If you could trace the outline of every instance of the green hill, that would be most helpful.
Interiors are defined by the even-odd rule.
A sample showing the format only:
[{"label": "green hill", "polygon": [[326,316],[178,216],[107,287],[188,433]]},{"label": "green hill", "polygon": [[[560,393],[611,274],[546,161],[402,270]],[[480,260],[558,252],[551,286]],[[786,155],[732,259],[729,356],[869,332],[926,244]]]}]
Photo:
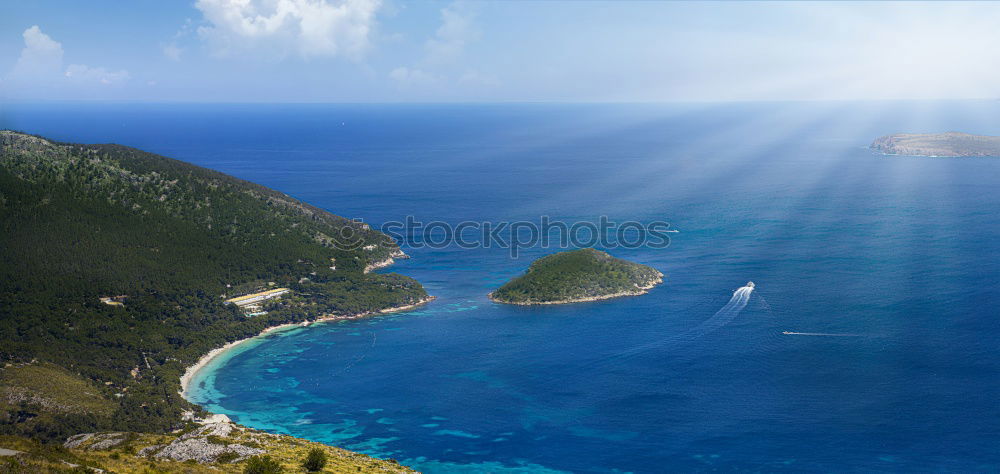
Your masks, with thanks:
[{"label": "green hill", "polygon": [[513,279],[490,294],[492,300],[502,303],[527,305],[572,303],[643,294],[662,281],[662,273],[650,267],[616,258],[604,252],[593,249],[581,249],[553,254],[539,259],[532,263],[525,274]]},{"label": "green hill", "polygon": [[[257,334],[266,327],[332,314],[354,315],[423,301],[428,296],[419,283],[403,275],[366,272],[403,255],[389,237],[265,187],[182,162],[122,146],[67,144],[17,132],[0,131],[0,316],[0,365],[22,366],[34,360],[53,365],[61,376],[75,376],[88,387],[80,410],[54,410],[39,398],[6,396],[0,403],[0,434],[25,434],[42,439],[60,440],[84,428],[98,430],[165,431],[180,426],[180,413],[193,407],[177,395],[182,370],[215,346]],[[274,286],[291,288],[291,294],[263,304],[267,314],[247,318],[236,306],[223,304],[224,298]],[[21,378],[3,377],[0,383],[13,390],[0,390],[0,395],[35,390]],[[99,298],[122,295],[124,305],[105,305]],[[55,390],[55,397],[65,399],[65,391]]]}]

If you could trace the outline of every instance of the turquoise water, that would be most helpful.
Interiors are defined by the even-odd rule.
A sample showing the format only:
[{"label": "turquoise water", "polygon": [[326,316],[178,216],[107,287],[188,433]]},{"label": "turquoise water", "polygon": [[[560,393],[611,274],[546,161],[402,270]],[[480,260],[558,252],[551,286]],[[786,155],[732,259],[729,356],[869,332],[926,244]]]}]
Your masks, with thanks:
[{"label": "turquoise water", "polygon": [[[515,260],[503,248],[405,248],[412,258],[389,269],[418,278],[438,300],[413,312],[273,333],[219,357],[195,382],[191,400],[248,425],[359,450],[432,472],[795,471],[995,471],[1000,469],[1000,341],[997,328],[1000,264],[1000,159],[946,159],[878,156],[864,149],[875,136],[900,131],[962,131],[997,134],[1000,102],[947,103],[741,104],[667,106],[583,105],[440,106],[220,105],[16,106],[3,112],[6,125],[73,141],[112,141],[137,146],[256,181],[343,215],[363,218],[374,225],[411,215],[420,220],[563,220],[666,220],[678,231],[668,248],[608,249],[614,254],[664,271],[666,282],[642,297],[555,307],[514,307],[492,304],[485,294],[554,248],[525,248]],[[752,279],[758,287],[743,301],[732,301],[734,291]]]}]

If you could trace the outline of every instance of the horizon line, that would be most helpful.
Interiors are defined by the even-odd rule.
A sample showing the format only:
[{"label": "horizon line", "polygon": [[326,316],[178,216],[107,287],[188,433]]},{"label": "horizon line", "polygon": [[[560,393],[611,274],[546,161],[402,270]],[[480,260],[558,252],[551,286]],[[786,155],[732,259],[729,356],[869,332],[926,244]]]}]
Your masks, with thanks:
[{"label": "horizon line", "polygon": [[591,101],[529,100],[489,101],[301,101],[297,100],[287,101],[237,101],[158,100],[136,99],[3,99],[0,103],[6,105],[78,104],[166,104],[189,105],[701,105],[724,104],[828,103],[896,103],[909,102],[913,103],[944,102],[977,102],[1000,101],[1000,97],[983,97],[979,98],[938,98],[824,99],[744,99],[722,100],[667,100],[645,101]]}]

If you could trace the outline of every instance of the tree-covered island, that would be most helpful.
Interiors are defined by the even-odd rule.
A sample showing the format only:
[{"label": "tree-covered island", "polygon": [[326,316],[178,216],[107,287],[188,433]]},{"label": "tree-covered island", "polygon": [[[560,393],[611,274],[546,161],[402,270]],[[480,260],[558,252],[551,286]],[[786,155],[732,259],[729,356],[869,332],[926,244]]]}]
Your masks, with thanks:
[{"label": "tree-covered island", "polygon": [[524,305],[559,304],[593,301],[617,297],[641,295],[662,281],[664,274],[651,267],[616,258],[603,251],[587,248],[548,255],[533,262],[524,274],[513,279],[488,295],[490,299],[499,303]]}]

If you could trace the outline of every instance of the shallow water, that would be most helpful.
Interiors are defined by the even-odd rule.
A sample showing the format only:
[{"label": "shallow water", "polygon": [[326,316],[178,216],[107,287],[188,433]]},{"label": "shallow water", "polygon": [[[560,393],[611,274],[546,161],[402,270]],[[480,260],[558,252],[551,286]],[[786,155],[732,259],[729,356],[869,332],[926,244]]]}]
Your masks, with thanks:
[{"label": "shallow water", "polygon": [[[412,258],[390,269],[419,279],[438,300],[414,312],[275,333],[227,354],[198,375],[191,399],[248,425],[392,458],[426,471],[771,471],[995,471],[1000,468],[1000,343],[998,337],[1000,222],[1000,160],[881,157],[864,149],[875,136],[900,131],[964,131],[987,134],[1000,116],[1000,102],[948,103],[754,104],[663,106],[589,106],[75,105],[10,105],[0,116],[7,126],[71,141],[126,143],[265,184],[337,213],[377,224],[411,214],[419,220],[564,220],[667,220],[677,230],[668,249],[610,249],[611,254],[653,266],[666,274],[665,282],[644,296],[564,306],[518,307],[491,304],[485,294],[555,248],[528,248],[515,260],[502,248],[406,248]],[[757,289],[732,306],[733,291],[753,280]]]}]

